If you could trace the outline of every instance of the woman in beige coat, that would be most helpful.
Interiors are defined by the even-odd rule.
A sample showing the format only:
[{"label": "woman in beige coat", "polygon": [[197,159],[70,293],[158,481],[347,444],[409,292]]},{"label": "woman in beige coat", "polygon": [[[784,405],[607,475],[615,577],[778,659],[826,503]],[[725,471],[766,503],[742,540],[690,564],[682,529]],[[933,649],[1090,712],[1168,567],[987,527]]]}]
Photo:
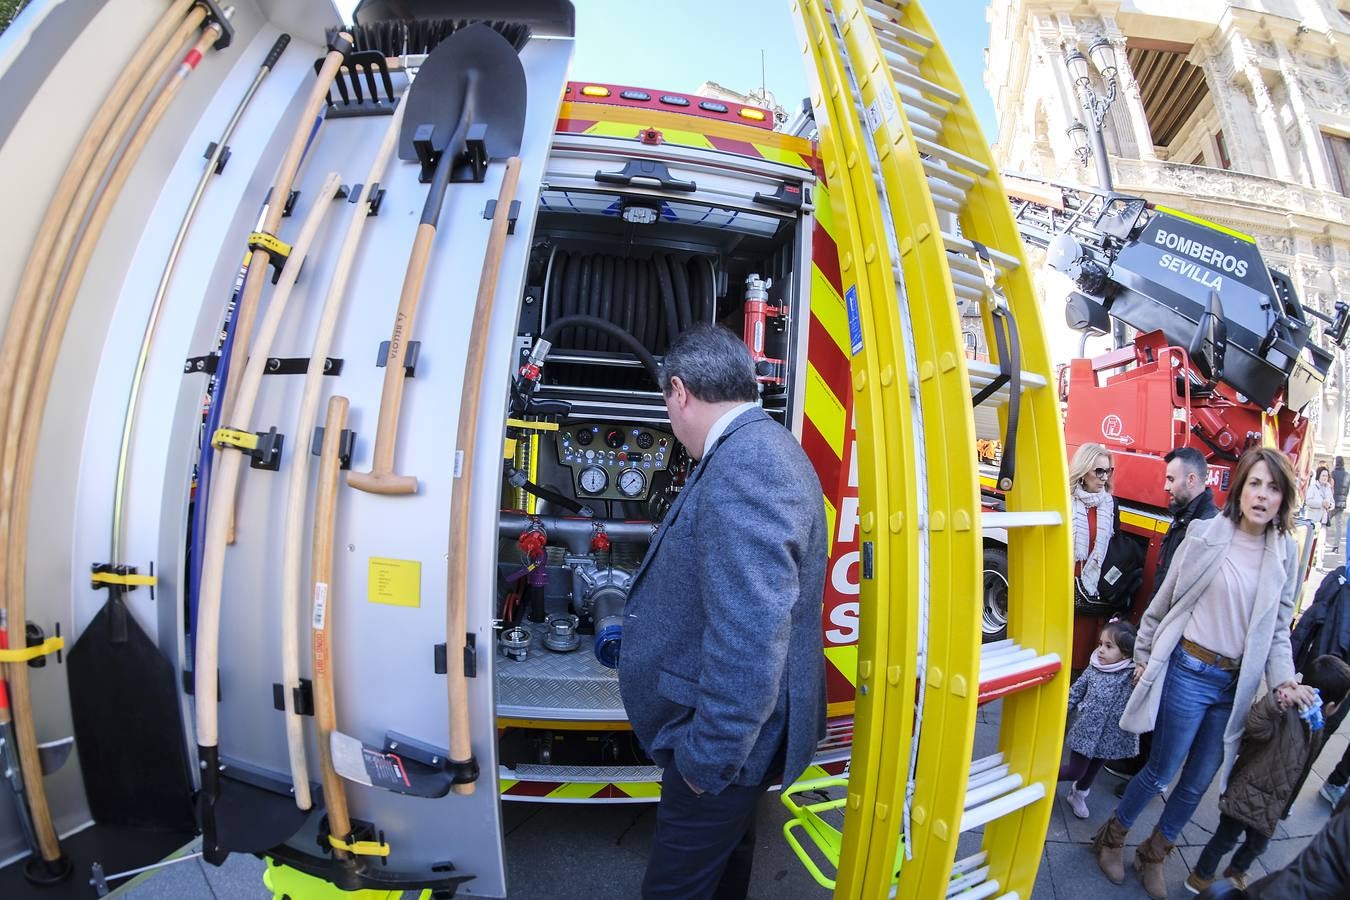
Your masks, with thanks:
[{"label": "woman in beige coat", "polygon": [[1221,516],[1191,524],[1165,579],[1142,617],[1134,651],[1137,683],[1120,722],[1123,730],[1154,733],[1148,764],[1131,780],[1111,819],[1093,837],[1100,867],[1114,883],[1124,882],[1123,849],[1127,833],[1145,806],[1181,772],[1152,836],[1136,850],[1135,865],[1151,898],[1167,897],[1162,865],[1215,775],[1222,769],[1224,782],[1235,759],[1246,715],[1264,679],[1275,687],[1281,705],[1311,703],[1312,692],[1296,682],[1289,640],[1298,580],[1296,547],[1289,534],[1295,497],[1294,476],[1288,459],[1276,449],[1254,447],[1241,457]]}]

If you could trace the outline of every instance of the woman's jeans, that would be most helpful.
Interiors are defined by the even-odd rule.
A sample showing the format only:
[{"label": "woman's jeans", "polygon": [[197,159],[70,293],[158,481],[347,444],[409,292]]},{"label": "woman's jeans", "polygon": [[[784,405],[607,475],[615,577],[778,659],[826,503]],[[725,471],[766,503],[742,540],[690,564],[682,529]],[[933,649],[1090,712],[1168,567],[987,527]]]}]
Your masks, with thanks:
[{"label": "woman's jeans", "polygon": [[1129,828],[1152,799],[1160,793],[1180,770],[1180,778],[1168,799],[1157,827],[1168,841],[1175,842],[1197,807],[1223,761],[1223,735],[1232,710],[1238,673],[1225,671],[1197,659],[1178,647],[1172,654],[1164,681],[1149,759],[1146,765],[1129,783],[1115,813],[1118,820]]}]

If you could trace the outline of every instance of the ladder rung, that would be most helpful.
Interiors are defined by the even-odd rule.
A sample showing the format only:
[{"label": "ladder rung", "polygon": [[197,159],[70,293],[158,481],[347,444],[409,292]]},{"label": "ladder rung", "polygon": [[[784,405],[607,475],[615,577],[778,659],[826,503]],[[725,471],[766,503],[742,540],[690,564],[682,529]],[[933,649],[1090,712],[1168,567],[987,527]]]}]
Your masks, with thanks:
[{"label": "ladder rung", "polygon": [[1019,893],[1015,891],[1010,891],[994,899],[997,900],[1021,900]]},{"label": "ladder rung", "polygon": [[916,108],[940,120],[945,118],[948,108],[942,104],[923,95],[920,91],[906,83],[896,82],[896,88],[902,103],[906,109],[907,113]]},{"label": "ladder rung", "polygon": [[[968,360],[967,364],[971,386],[973,392],[981,390],[998,378],[1000,374],[1000,370],[998,366],[992,363],[975,360]],[[1046,386],[1046,379],[1037,373],[1021,370],[1021,384],[1023,389],[1037,388]],[[997,398],[999,402],[1007,402],[1009,396],[1008,385],[1005,384],[992,395]]]},{"label": "ladder rung", "polygon": [[916,143],[921,151],[933,157],[940,158],[952,165],[982,177],[988,174],[989,168],[979,161],[961,154],[942,145],[916,137]]},{"label": "ladder rung", "polygon": [[996,881],[987,881],[972,887],[959,895],[959,900],[984,900],[991,897],[1000,890],[1000,884]]},{"label": "ladder rung", "polygon": [[925,50],[912,47],[900,42],[884,31],[877,31],[878,42],[887,56],[898,56],[916,65],[921,64],[926,56]]},{"label": "ladder rung", "polygon": [[923,110],[906,106],[905,110],[907,117],[912,125],[916,122],[933,131],[940,134],[943,128],[943,120],[928,113]]},{"label": "ladder rung", "polygon": [[960,283],[979,291],[981,295],[987,290],[987,286],[981,274],[977,272],[972,273],[960,268],[948,266],[953,283]]},{"label": "ladder rung", "polygon": [[952,879],[949,883],[946,894],[948,898],[960,893],[983,885],[991,872],[991,867],[984,866]]},{"label": "ladder rung", "polygon": [[987,656],[1019,647],[1013,639],[1006,638],[1001,640],[986,643],[982,645],[981,652],[981,657],[984,658]]},{"label": "ladder rung", "polygon": [[938,160],[929,157],[922,160],[922,165],[930,183],[935,180],[949,184],[964,197],[975,185],[975,178],[944,165]]},{"label": "ladder rung", "polygon": [[961,96],[953,91],[924,78],[906,64],[903,65],[893,60],[889,66],[890,71],[897,81],[908,85],[928,96],[953,104],[960,102]]},{"label": "ladder rung", "polygon": [[884,3],[879,0],[863,0],[863,5],[866,10],[873,12],[885,17],[896,17],[902,13],[903,7],[907,4],[907,0],[896,0],[895,4]]},{"label": "ladder rung", "polygon": [[[985,292],[982,290],[957,281],[953,278],[953,290],[957,297],[965,301],[977,304],[983,299]],[[933,197],[935,207],[939,209],[945,209],[943,202],[940,202],[938,196]]]},{"label": "ladder rung", "polygon": [[970,775],[973,776],[1002,764],[1003,760],[1003,754],[999,752],[986,757],[980,758],[972,761],[970,769]]},{"label": "ladder rung", "polygon": [[982,513],[981,520],[982,526],[986,528],[1009,528],[1043,526],[1053,526],[1063,524],[1059,512],[1049,511],[1031,511],[1029,512],[990,512]]},{"label": "ladder rung", "polygon": [[1051,653],[1038,656],[1011,665],[981,671],[977,703],[981,705],[1006,696],[1050,682],[1062,668],[1062,662],[1058,654]]},{"label": "ladder rung", "polygon": [[988,853],[984,851],[980,851],[966,858],[956,861],[953,867],[953,877],[956,877],[984,865],[988,858]]},{"label": "ladder rung", "polygon": [[1024,653],[1035,655],[1035,651],[1024,647],[1019,644],[1014,643],[1009,646],[995,649],[980,654],[980,661],[981,671],[989,670],[1005,665],[1012,658]]},{"label": "ladder rung", "polygon": [[967,810],[987,803],[995,798],[1006,795],[1022,787],[1024,783],[1024,777],[1018,773],[1011,773],[983,783],[973,789],[967,790],[964,802],[964,806]]},{"label": "ladder rung", "polygon": [[[966,256],[977,272],[981,271],[976,256],[976,251],[973,244],[967,239],[944,232],[942,236],[947,249],[954,253]],[[996,267],[1006,270],[1016,269],[1020,263],[1016,258],[989,246],[987,250],[991,261]]]},{"label": "ladder rung", "polygon": [[1010,771],[1009,765],[1005,763],[994,768],[970,777],[967,786],[967,791],[969,792],[994,783],[1008,776]]},{"label": "ladder rung", "polygon": [[913,117],[909,117],[910,128],[916,139],[920,139],[928,142],[939,141],[939,135],[937,131]]},{"label": "ladder rung", "polygon": [[1045,786],[1039,782],[1018,789],[977,806],[967,808],[961,819],[960,831],[965,832],[981,827],[991,821],[1026,807],[1046,797]]}]

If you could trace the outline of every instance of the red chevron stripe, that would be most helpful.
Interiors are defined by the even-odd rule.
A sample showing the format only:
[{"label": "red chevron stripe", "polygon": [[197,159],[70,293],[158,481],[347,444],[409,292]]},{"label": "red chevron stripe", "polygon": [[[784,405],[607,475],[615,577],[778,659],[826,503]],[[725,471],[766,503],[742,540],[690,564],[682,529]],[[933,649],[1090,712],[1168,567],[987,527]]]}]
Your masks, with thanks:
[{"label": "red chevron stripe", "polygon": [[567,119],[560,118],[557,122],[555,131],[562,133],[583,133],[592,126],[596,124],[598,120],[589,120]]},{"label": "red chevron stripe", "polygon": [[850,361],[824,326],[813,315],[808,331],[808,359],[843,407],[847,407],[851,381]]},{"label": "red chevron stripe", "polygon": [[839,481],[842,462],[809,417],[804,417],[801,443],[816,472],[826,496],[837,509],[839,504]]},{"label": "red chevron stripe", "polygon": [[840,296],[844,294],[841,277],[838,250],[835,242],[818,222],[813,229],[813,264],[820,269],[821,273]]},{"label": "red chevron stripe", "polygon": [[704,135],[712,144],[718,150],[737,154],[758,159],[763,158],[761,154],[754,145],[748,142],[729,138],[715,136],[711,134]]}]

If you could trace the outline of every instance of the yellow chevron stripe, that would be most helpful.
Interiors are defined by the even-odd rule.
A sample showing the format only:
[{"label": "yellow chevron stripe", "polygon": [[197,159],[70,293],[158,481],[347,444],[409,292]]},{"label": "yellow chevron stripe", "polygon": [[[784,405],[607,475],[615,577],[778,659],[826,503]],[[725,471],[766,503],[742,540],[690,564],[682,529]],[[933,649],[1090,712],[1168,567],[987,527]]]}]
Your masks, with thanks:
[{"label": "yellow chevron stripe", "polygon": [[818,181],[813,189],[815,205],[814,214],[816,222],[826,233],[832,242],[839,244],[836,235],[836,224],[830,198],[830,190],[823,181]]},{"label": "yellow chevron stripe", "polygon": [[608,785],[600,783],[565,783],[547,794],[548,798],[563,799],[587,799],[594,796]]},{"label": "yellow chevron stripe", "polygon": [[856,643],[847,645],[828,647],[824,651],[828,660],[856,687],[858,649]]},{"label": "yellow chevron stripe", "polygon": [[807,164],[800,154],[790,150],[762,143],[756,140],[751,142],[764,158],[770,161],[801,168],[809,168]]},{"label": "yellow chevron stripe", "polygon": [[649,782],[630,782],[614,783],[614,787],[618,788],[634,798],[659,797],[660,793],[660,782],[656,781]]},{"label": "yellow chevron stripe", "polygon": [[499,793],[504,793],[520,782],[518,780],[508,779],[499,779]]},{"label": "yellow chevron stripe", "polygon": [[830,501],[829,495],[827,494],[823,497],[827,519],[828,535],[828,553],[833,552],[835,538],[837,517],[837,511],[834,505]]},{"label": "yellow chevron stripe", "polygon": [[818,267],[813,264],[812,268],[811,297],[811,312],[846,356],[850,356],[850,345],[846,304]]},{"label": "yellow chevron stripe", "polygon": [[829,444],[839,458],[843,459],[846,418],[845,408],[813,365],[808,360],[804,410],[806,415]]},{"label": "yellow chevron stripe", "polygon": [[[642,126],[621,122],[601,121],[587,128],[584,134],[621,138],[636,138]],[[703,134],[691,131],[671,129],[662,129],[665,142],[711,150],[716,149],[710,140]]]}]

